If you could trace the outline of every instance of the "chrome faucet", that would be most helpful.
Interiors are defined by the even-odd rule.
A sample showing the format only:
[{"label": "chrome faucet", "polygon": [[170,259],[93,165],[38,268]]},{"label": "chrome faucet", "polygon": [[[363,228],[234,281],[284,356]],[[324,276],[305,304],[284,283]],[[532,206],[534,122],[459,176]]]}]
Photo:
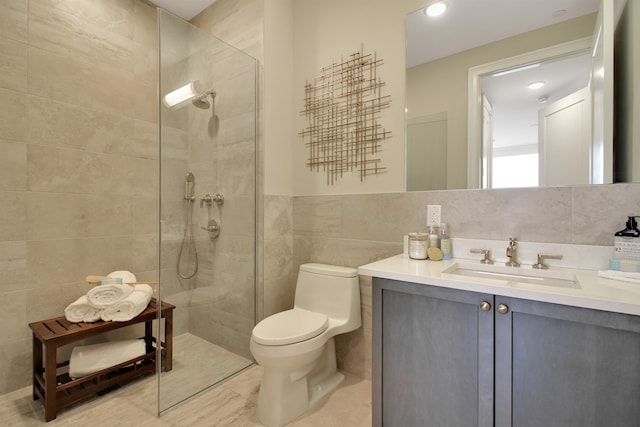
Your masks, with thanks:
[{"label": "chrome faucet", "polygon": [[519,267],[520,265],[517,261],[517,243],[515,238],[511,237],[509,239],[509,244],[506,250],[506,255],[509,259],[505,264],[506,266],[511,267]]}]

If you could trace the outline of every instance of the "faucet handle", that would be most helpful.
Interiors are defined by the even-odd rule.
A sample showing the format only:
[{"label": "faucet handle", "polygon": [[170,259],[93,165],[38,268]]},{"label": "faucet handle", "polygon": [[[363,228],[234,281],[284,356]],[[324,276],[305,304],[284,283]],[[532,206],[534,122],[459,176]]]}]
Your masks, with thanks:
[{"label": "faucet handle", "polygon": [[548,266],[544,264],[544,260],[547,259],[562,259],[562,255],[546,254],[537,253],[537,260],[536,264],[532,264],[532,268],[537,269],[546,269],[550,268]]},{"label": "faucet handle", "polygon": [[479,261],[483,264],[493,264],[494,262],[490,257],[491,251],[487,249],[470,249],[470,253],[476,253],[483,254],[484,258]]}]

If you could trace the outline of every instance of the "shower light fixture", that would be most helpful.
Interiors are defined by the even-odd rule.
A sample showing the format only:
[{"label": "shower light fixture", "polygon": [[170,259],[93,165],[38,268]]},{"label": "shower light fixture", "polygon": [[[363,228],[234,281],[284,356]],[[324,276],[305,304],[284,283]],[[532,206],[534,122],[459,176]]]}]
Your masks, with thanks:
[{"label": "shower light fixture", "polygon": [[446,3],[442,1],[437,1],[426,8],[424,13],[429,16],[432,17],[436,17],[441,15],[446,11],[447,7]]},{"label": "shower light fixture", "polygon": [[163,99],[164,103],[167,107],[173,107],[184,102],[192,99],[198,96],[198,93],[195,87],[197,81],[193,81],[165,95]]}]

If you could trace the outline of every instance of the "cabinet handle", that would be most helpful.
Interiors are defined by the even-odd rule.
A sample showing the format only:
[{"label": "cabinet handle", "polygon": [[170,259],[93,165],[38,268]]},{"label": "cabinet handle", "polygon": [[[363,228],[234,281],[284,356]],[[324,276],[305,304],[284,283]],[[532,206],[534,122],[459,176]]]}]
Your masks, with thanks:
[{"label": "cabinet handle", "polygon": [[480,306],[481,310],[486,311],[492,310],[491,309],[491,305],[490,303],[486,301],[482,301],[480,304]]},{"label": "cabinet handle", "polygon": [[503,304],[499,304],[497,307],[497,310],[500,314],[504,314],[508,313],[509,309],[507,305]]}]

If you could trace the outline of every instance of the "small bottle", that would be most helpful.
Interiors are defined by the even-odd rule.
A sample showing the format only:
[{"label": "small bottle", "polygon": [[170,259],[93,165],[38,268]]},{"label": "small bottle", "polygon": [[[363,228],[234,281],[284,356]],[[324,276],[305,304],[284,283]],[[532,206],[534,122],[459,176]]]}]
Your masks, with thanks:
[{"label": "small bottle", "polygon": [[443,254],[443,260],[450,260],[452,256],[451,244],[451,240],[449,236],[446,232],[446,224],[442,222],[441,227],[440,244],[440,248]]},{"label": "small bottle", "polygon": [[427,259],[428,238],[429,236],[425,233],[409,233],[409,242],[408,253],[410,258],[415,259]]},{"label": "small bottle", "polygon": [[429,243],[429,247],[440,248],[440,241],[439,243],[440,237],[436,226],[435,228],[433,225],[429,227],[428,237]]}]

